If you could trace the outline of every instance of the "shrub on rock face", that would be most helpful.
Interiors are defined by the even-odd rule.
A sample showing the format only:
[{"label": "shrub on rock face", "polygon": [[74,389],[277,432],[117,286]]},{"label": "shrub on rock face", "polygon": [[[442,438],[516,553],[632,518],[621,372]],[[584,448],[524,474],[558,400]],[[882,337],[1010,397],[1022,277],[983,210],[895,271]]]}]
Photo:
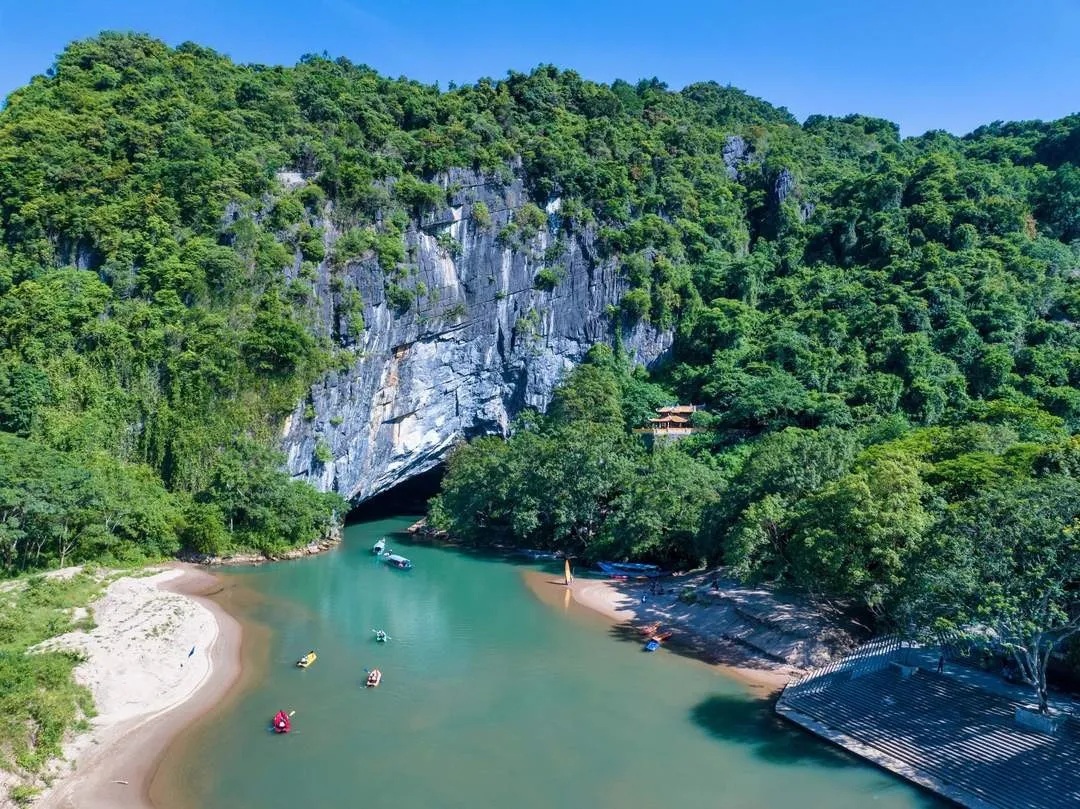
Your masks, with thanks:
[{"label": "shrub on rock face", "polygon": [[485,229],[489,228],[492,223],[492,219],[490,211],[487,205],[482,201],[478,201],[473,204],[470,216],[472,221],[478,228]]},{"label": "shrub on rock face", "polygon": [[630,319],[636,322],[637,320],[647,319],[651,303],[651,299],[647,290],[638,288],[630,290],[624,295],[620,302],[620,307],[623,313]]},{"label": "shrub on rock face", "polygon": [[385,288],[386,299],[389,306],[400,313],[407,311],[411,306],[415,297],[414,292],[397,284],[391,283]]},{"label": "shrub on rock face", "polygon": [[523,238],[528,239],[535,237],[546,224],[547,220],[546,215],[539,207],[531,203],[527,203],[515,214],[515,221]]},{"label": "shrub on rock face", "polygon": [[562,274],[555,268],[544,268],[538,272],[534,278],[534,285],[537,289],[545,291],[552,291],[562,279]]},{"label": "shrub on rock face", "polygon": [[395,196],[403,203],[419,212],[429,211],[446,203],[446,193],[440,186],[421,181],[412,176],[407,174],[400,179],[394,188]]}]

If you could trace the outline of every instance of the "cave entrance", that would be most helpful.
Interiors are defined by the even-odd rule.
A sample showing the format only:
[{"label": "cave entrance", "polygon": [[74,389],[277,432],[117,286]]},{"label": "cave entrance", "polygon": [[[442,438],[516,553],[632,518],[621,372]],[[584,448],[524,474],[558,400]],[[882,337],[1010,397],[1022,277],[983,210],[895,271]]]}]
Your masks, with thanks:
[{"label": "cave entrance", "polygon": [[346,524],[401,515],[414,515],[421,516],[426,514],[428,500],[439,492],[445,466],[441,464],[430,470],[412,477],[381,493],[355,506],[349,513],[346,519]]}]

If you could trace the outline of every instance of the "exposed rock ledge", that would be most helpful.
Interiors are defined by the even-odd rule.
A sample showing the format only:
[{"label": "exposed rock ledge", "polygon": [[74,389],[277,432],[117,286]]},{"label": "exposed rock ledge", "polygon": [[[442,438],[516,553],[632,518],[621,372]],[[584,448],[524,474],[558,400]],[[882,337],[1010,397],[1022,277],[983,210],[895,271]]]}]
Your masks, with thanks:
[{"label": "exposed rock ledge", "polygon": [[[285,421],[282,440],[289,472],[323,490],[332,490],[357,503],[439,464],[458,440],[480,434],[506,434],[513,418],[526,407],[545,408],[555,385],[595,342],[619,343],[637,362],[650,365],[662,358],[671,346],[672,334],[642,323],[624,324],[616,309],[628,286],[615,261],[601,257],[589,226],[560,237],[559,199],[547,202],[548,224],[530,239],[499,239],[499,232],[529,200],[520,178],[508,183],[470,171],[456,170],[436,179],[443,187],[455,189],[449,207],[410,223],[405,239],[414,272],[399,284],[422,293],[404,314],[387,302],[385,274],[372,255],[333,273],[326,262],[320,266],[316,289],[326,333],[356,351],[358,358],[351,368],[327,374]],[[348,315],[340,302],[360,293],[366,327],[355,343],[349,343]],[[535,275],[548,267],[559,279],[552,290],[536,289]],[[492,224],[479,226],[471,216],[477,202],[486,204]]]}]

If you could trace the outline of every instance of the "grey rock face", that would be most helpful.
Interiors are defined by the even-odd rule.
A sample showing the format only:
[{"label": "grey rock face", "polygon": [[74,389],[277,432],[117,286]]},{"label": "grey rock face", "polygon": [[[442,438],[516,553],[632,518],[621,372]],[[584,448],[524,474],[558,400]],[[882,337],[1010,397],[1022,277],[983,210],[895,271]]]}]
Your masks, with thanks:
[{"label": "grey rock face", "polygon": [[739,178],[741,166],[747,161],[751,149],[742,136],[734,135],[727,138],[722,149],[722,157],[728,178],[735,181]]},{"label": "grey rock face", "polygon": [[[620,327],[618,315],[610,313],[628,287],[613,261],[600,258],[590,229],[559,235],[559,199],[547,204],[548,226],[530,238],[499,239],[498,234],[528,200],[520,179],[507,183],[463,169],[438,178],[442,186],[456,189],[448,208],[412,221],[405,238],[414,272],[398,284],[419,294],[406,312],[396,311],[386,298],[387,279],[373,256],[360,259],[332,277],[327,264],[320,266],[316,289],[326,330],[357,352],[358,360],[346,370],[328,373],[286,420],[282,439],[289,472],[323,490],[332,490],[357,503],[437,465],[460,439],[481,434],[505,435],[514,416],[526,407],[545,408],[555,386],[594,343],[620,341],[637,363],[653,364],[669,350],[673,335],[644,324]],[[350,313],[340,303],[356,291],[362,297],[365,328],[353,345],[348,337]],[[559,280],[550,291],[535,288],[534,279],[542,268],[552,269]],[[492,224],[482,227],[472,220],[473,205],[481,201],[490,209]]]},{"label": "grey rock face", "polygon": [[773,195],[776,205],[780,205],[794,192],[796,184],[795,178],[788,168],[785,167],[780,169],[774,182]]}]

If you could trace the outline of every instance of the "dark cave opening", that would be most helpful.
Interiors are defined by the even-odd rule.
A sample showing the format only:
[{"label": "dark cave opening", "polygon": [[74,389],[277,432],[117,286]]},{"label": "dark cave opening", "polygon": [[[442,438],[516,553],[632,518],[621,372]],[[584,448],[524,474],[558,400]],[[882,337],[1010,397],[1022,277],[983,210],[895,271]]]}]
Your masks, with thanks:
[{"label": "dark cave opening", "polygon": [[426,514],[428,500],[439,492],[442,478],[445,471],[444,465],[440,464],[432,469],[403,481],[390,489],[358,504],[349,513],[346,519],[346,524],[400,515],[414,515],[421,516]]}]

